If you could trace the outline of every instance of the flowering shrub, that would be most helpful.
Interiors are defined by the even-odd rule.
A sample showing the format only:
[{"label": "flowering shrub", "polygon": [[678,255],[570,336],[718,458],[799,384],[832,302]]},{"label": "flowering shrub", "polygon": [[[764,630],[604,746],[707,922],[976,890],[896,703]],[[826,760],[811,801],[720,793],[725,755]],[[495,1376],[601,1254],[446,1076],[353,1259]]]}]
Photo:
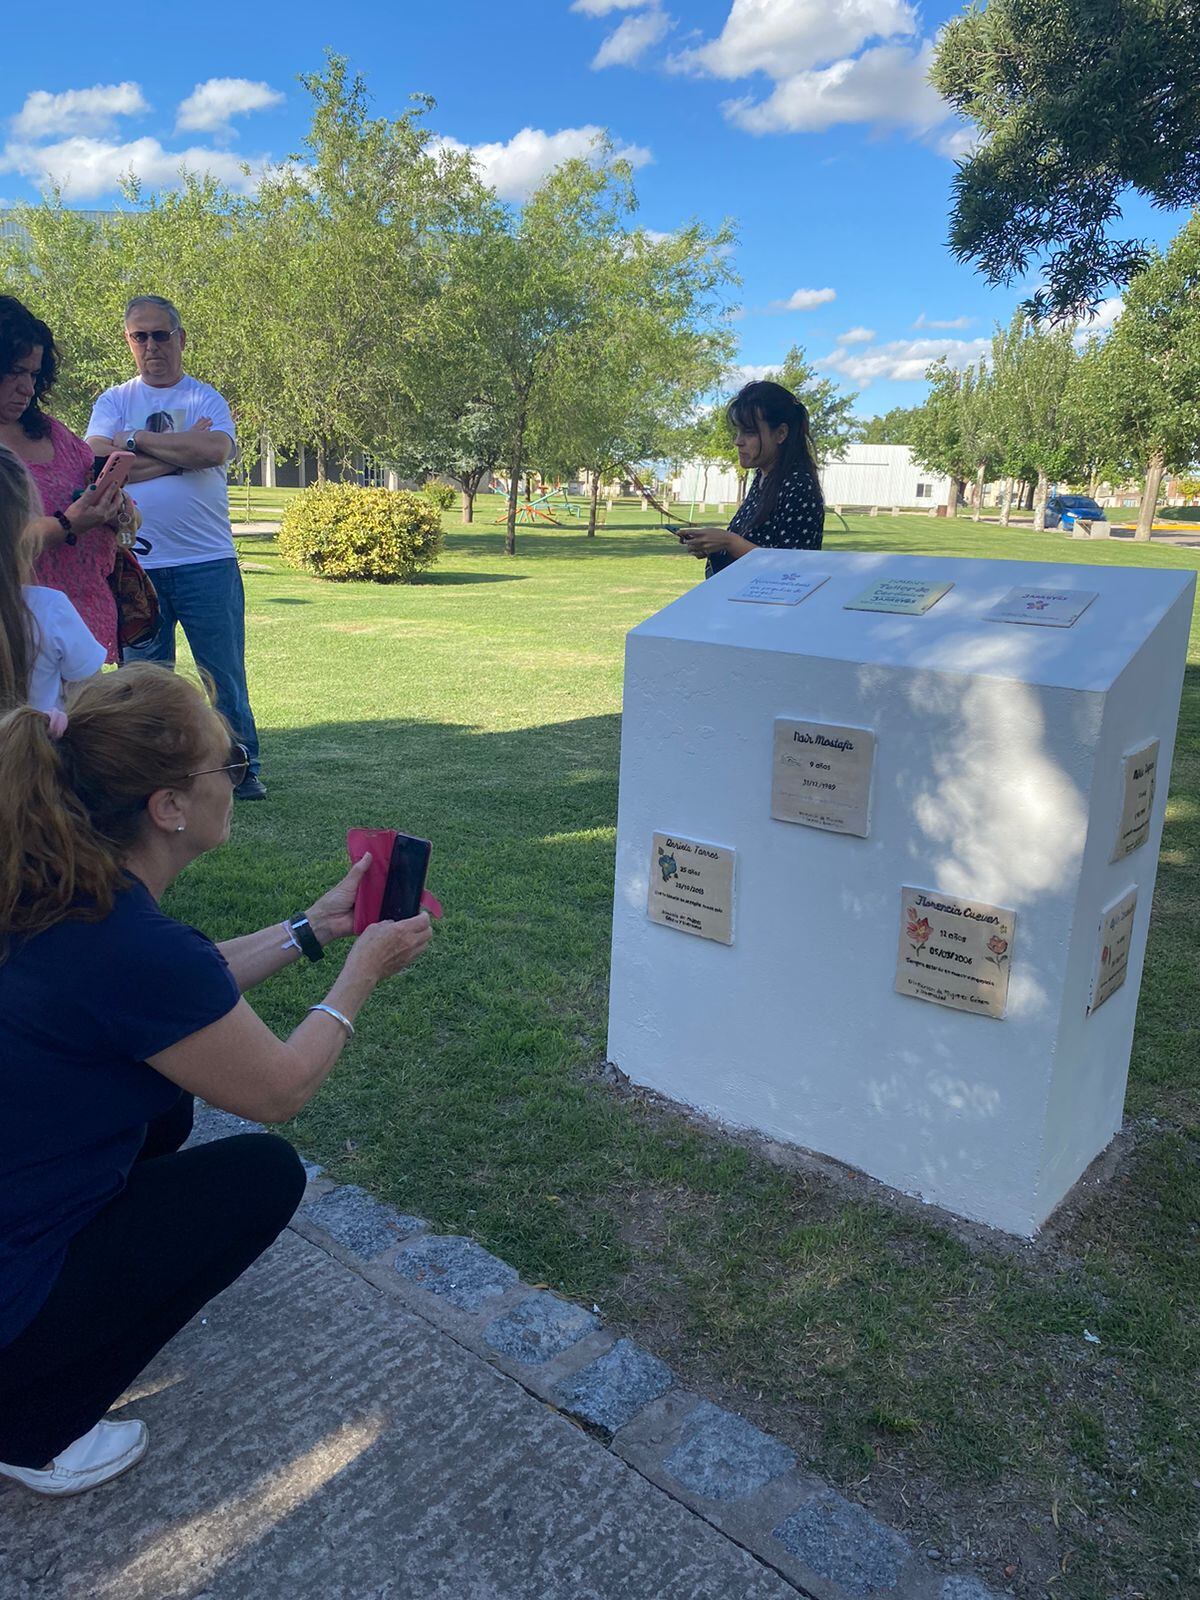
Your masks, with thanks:
[{"label": "flowering shrub", "polygon": [[431,566],[442,550],[441,516],[425,494],[337,483],[312,486],[293,499],[284,512],[277,544],[284,562],[325,579],[340,581],[359,579],[382,583],[407,582],[417,570]]},{"label": "flowering shrub", "polygon": [[451,486],[434,480],[429,480],[423,486],[421,492],[438,511],[448,511],[453,505],[455,500],[455,491]]}]

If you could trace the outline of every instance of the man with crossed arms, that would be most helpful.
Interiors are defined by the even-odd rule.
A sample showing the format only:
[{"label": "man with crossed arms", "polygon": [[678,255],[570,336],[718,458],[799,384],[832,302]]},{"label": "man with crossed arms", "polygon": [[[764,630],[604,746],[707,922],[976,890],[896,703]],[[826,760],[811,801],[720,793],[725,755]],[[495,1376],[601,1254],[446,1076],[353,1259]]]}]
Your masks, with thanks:
[{"label": "man with crossed arms", "polygon": [[258,736],[247,690],[244,654],[244,594],[228,513],[226,466],[236,451],[235,429],[227,402],[215,389],[182,372],[186,334],[174,304],[160,296],[146,295],[131,300],[125,311],[125,336],[138,371],[134,379],[106,390],[94,404],[86,441],[97,455],[121,448],[138,456],[129,478],[151,549],[142,561],[156,587],[161,613],[159,629],[149,642],[125,648],[125,660],[175,661],[176,624],[181,625],[198,666],[214,680],[217,707],[250,755],[250,770],[234,795],[247,801],[266,798],[260,775]]}]

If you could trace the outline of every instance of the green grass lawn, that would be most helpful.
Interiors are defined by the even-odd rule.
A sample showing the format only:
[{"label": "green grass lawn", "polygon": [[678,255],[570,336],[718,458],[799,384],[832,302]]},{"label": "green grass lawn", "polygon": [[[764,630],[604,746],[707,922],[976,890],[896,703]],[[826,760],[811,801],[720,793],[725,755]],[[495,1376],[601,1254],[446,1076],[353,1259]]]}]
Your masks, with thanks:
[{"label": "green grass lawn", "polygon": [[[1130,1147],[1116,1176],[1037,1247],[975,1240],[879,1204],[862,1185],[776,1169],[739,1143],[709,1135],[606,1084],[603,1073],[623,639],[629,628],[700,580],[701,571],[648,516],[622,507],[595,541],[574,527],[519,531],[519,557],[504,558],[494,505],[472,529],[447,518],[447,554],[412,586],[327,585],[282,568],[269,540],[244,536],[252,692],[264,741],[268,802],[238,808],[233,843],[189,871],[171,894],[171,910],[222,937],[300,909],[342,871],[347,825],[397,825],[435,840],[430,883],[448,910],[429,956],[376,995],[334,1076],[289,1131],[330,1173],[495,1249],[527,1277],[591,1304],[668,1360],[682,1377],[790,1441],[804,1460],[928,1546],[965,1552],[1001,1590],[1088,1600],[1178,1595],[1197,1583],[1200,1135],[1196,1059],[1200,988],[1196,958],[1200,637],[1194,634],[1129,1091]],[[1200,552],[910,517],[855,517],[828,547],[1196,569]],[[255,996],[271,1025],[287,1031],[331,981],[330,962],[287,972]]]}]

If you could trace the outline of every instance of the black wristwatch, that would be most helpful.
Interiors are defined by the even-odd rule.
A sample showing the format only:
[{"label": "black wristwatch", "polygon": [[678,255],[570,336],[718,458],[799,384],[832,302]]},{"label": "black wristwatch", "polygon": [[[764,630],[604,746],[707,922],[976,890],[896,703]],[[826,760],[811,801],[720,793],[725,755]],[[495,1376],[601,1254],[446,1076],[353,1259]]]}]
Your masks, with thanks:
[{"label": "black wristwatch", "polygon": [[125,440],[124,448],[128,451],[133,453],[137,453],[136,437],[136,430],[128,434]]},{"label": "black wristwatch", "polygon": [[298,946],[309,961],[314,962],[324,959],[325,953],[305,913],[301,913],[287,921],[287,926]]}]

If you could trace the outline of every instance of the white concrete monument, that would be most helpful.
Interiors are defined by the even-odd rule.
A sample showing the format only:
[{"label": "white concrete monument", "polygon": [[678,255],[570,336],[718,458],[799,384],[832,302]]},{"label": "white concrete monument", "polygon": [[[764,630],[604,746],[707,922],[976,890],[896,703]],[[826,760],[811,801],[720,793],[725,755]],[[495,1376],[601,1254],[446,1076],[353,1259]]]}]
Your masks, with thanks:
[{"label": "white concrete monument", "polygon": [[[727,1123],[835,1157],[903,1191],[1018,1235],[1032,1236],[1120,1126],[1194,594],[1194,575],[1175,571],[824,552],[758,551],[632,630],[627,645],[608,1055],[633,1080]],[[669,840],[707,849],[689,876]],[[682,879],[693,912],[675,916]]]}]

